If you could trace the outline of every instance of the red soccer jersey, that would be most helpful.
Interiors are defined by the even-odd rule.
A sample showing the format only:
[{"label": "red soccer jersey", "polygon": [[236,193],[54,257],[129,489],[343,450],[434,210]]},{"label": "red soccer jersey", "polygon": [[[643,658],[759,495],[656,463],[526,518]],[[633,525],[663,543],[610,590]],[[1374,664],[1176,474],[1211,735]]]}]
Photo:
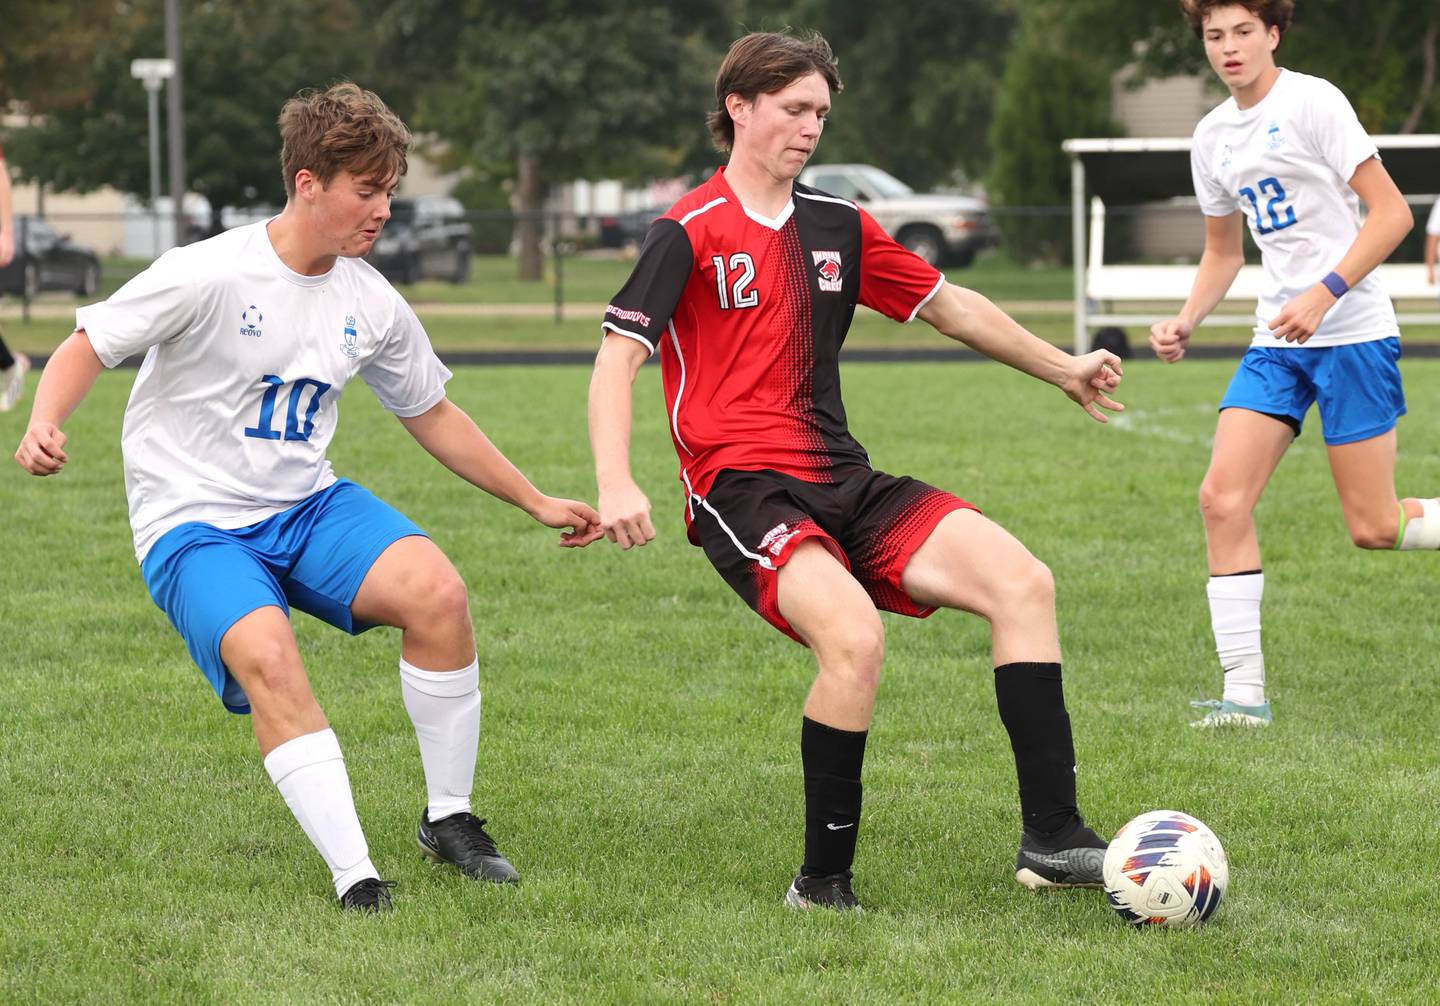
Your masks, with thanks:
[{"label": "red soccer jersey", "polygon": [[901,322],[910,321],[943,284],[943,275],[891,239],[869,214],[852,203],[795,183],[791,201],[776,219],[769,220],[742,207],[720,170],[653,223],[631,276],[606,309],[603,329],[641,341],[652,353],[659,349],[670,430],[681,465],[680,476],[691,502],[705,496],[719,471],[772,469],[813,483],[833,482],[837,470],[869,465],[868,455],[849,432],[840,392],[838,356],[858,302]]}]

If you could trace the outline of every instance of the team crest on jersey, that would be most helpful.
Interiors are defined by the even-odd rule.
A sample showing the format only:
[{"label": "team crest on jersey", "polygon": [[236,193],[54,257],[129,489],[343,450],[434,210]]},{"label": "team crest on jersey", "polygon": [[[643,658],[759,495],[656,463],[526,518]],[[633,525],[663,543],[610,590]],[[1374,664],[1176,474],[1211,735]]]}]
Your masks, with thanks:
[{"label": "team crest on jersey", "polygon": [[1273,121],[1269,125],[1267,131],[1267,148],[1272,151],[1279,149],[1286,141],[1280,132],[1279,122]]},{"label": "team crest on jersey", "polygon": [[259,326],[263,319],[263,315],[256,305],[251,304],[242,313],[242,325],[240,329],[240,335],[259,339],[262,335],[262,331]]},{"label": "team crest on jersey", "polygon": [[842,290],[841,267],[841,257],[838,251],[817,251],[812,252],[814,262],[818,269],[820,290],[828,292],[838,292]]},{"label": "team crest on jersey", "polygon": [[347,315],[344,320],[343,335],[343,341],[340,347],[342,353],[348,357],[353,358],[358,357],[358,349],[356,348],[357,332],[355,325],[355,317]]},{"label": "team crest on jersey", "polygon": [[1233,147],[1229,144],[1225,144],[1222,158],[1219,165],[1221,170],[1229,168],[1233,159]]}]

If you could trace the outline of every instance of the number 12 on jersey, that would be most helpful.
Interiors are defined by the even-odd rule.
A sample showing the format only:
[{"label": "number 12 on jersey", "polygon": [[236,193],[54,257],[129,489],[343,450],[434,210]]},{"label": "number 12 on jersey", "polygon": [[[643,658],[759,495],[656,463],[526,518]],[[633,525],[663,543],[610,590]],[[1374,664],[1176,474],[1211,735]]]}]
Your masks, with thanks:
[{"label": "number 12 on jersey", "polygon": [[[320,406],[322,397],[331,388],[330,384],[307,378],[301,378],[292,383],[289,397],[283,441],[307,441],[314,429],[314,417]],[[282,433],[272,427],[275,404],[279,390],[286,383],[280,376],[266,375],[260,380],[266,387],[259,404],[259,417],[255,426],[244,428],[245,437],[266,440],[282,440]],[[302,427],[299,415],[300,404],[306,389],[313,389],[308,405],[305,409]]]},{"label": "number 12 on jersey", "polygon": [[[1271,198],[1266,202],[1265,211],[1269,218],[1271,226],[1267,227],[1262,219],[1258,196],[1255,190],[1247,186],[1241,188],[1238,193],[1247,198],[1254,209],[1254,218],[1257,232],[1262,235],[1273,233],[1291,226],[1298,222],[1293,205],[1283,205],[1287,197],[1284,188],[1278,179],[1273,176],[1260,180],[1257,186],[1261,193],[1271,192]],[[1276,210],[1283,209],[1283,216]]]},{"label": "number 12 on jersey", "polygon": [[758,291],[750,288],[756,276],[753,260],[748,253],[739,252],[729,256],[729,270],[736,273],[733,282],[727,272],[725,256],[717,255],[712,257],[712,263],[715,269],[719,305],[722,310],[754,307],[758,304]]}]

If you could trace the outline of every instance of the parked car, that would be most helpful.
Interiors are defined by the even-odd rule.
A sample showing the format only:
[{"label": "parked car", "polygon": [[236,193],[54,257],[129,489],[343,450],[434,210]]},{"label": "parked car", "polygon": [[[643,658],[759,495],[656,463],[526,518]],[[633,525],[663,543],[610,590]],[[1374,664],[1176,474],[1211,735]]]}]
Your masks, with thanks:
[{"label": "parked car", "polygon": [[934,266],[952,263],[961,267],[970,265],[978,252],[997,243],[985,200],[960,195],[920,194],[878,167],[864,164],[821,164],[806,167],[799,176],[800,182],[836,196],[858,202],[901,244]]},{"label": "parked car", "polygon": [[471,271],[472,249],[471,228],[462,205],[454,198],[440,195],[393,199],[390,217],[367,256],[368,260],[390,280],[397,283],[413,283],[426,278],[437,278],[459,284],[468,281]]},{"label": "parked car", "polygon": [[14,217],[16,254],[9,265],[0,270],[0,292],[32,298],[45,290],[71,291],[84,296],[93,296],[98,290],[101,272],[100,259],[93,249],[73,242],[67,235],[59,234],[43,219],[31,216]]}]

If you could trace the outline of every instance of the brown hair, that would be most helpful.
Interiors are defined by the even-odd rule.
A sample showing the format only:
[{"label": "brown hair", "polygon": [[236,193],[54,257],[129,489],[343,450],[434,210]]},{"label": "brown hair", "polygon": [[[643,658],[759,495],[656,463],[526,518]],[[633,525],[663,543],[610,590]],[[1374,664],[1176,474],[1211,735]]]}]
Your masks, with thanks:
[{"label": "brown hair", "polygon": [[377,95],[350,82],[341,82],[323,91],[307,87],[285,103],[277,120],[282,141],[281,164],[287,197],[294,197],[297,171],[308,168],[325,187],[342,170],[375,180],[405,175],[407,168],[407,150],[412,138],[408,129]]},{"label": "brown hair", "polygon": [[745,35],[733,43],[719,69],[715,84],[717,107],[706,116],[715,146],[722,152],[728,152],[733,146],[735,134],[734,124],[725,105],[726,96],[734,93],[751,102],[759,95],[777,92],[810,73],[819,72],[835,94],[844,89],[837,70],[837,61],[828,42],[817,31],[801,38],[786,32],[756,32]]},{"label": "brown hair", "polygon": [[1267,28],[1276,27],[1282,38],[1289,27],[1294,9],[1294,0],[1180,0],[1181,10],[1198,38],[1204,39],[1204,20],[1216,8],[1228,6],[1240,6],[1262,21]]}]

